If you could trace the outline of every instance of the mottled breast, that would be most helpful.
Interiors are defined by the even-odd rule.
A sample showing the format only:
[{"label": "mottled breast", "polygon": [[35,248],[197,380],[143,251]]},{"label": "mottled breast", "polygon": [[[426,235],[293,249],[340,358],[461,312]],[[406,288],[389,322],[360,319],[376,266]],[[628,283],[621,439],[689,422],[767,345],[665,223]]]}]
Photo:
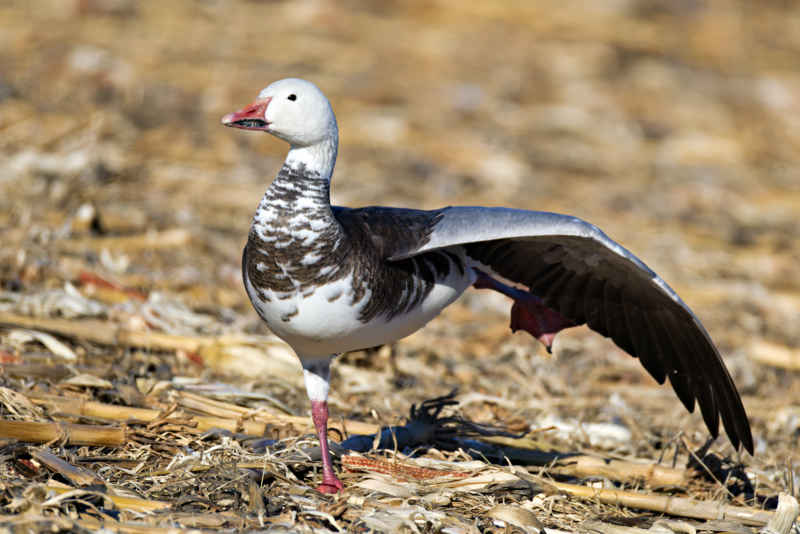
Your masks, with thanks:
[{"label": "mottled breast", "polygon": [[[460,257],[449,251],[435,251],[397,261],[386,259],[417,249],[428,242],[431,231],[441,216],[441,211],[428,211],[385,208],[367,208],[353,209],[328,206],[328,212],[308,212],[300,218],[295,212],[279,216],[266,224],[271,234],[266,234],[254,221],[244,253],[243,273],[259,294],[249,296],[267,303],[271,298],[284,299],[309,298],[321,287],[346,279],[350,280],[350,290],[328,298],[330,302],[346,298],[348,306],[357,308],[359,321],[366,323],[382,315],[387,320],[409,312],[419,306],[431,292],[435,283],[448,277],[454,268],[464,277],[465,267]],[[280,318],[285,321],[292,321],[290,312]],[[314,239],[300,239],[305,235]]]}]

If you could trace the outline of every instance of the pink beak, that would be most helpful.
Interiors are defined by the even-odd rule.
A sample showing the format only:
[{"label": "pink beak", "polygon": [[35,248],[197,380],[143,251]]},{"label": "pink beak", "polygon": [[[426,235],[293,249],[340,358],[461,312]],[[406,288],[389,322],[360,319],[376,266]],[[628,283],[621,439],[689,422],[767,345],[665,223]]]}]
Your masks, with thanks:
[{"label": "pink beak", "polygon": [[222,119],[222,124],[226,126],[247,130],[268,131],[270,123],[265,118],[266,109],[272,97],[266,98],[259,98],[254,101],[240,110],[226,115]]}]

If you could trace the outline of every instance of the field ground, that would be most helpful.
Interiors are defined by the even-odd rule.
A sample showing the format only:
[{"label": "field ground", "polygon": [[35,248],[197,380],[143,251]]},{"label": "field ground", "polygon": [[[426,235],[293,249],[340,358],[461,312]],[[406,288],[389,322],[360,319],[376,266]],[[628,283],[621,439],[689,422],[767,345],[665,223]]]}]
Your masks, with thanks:
[{"label": "field ground", "polygon": [[[600,529],[589,519],[649,528],[660,508],[574,496],[542,480],[612,491],[694,499],[720,518],[719,505],[774,510],[779,491],[795,492],[800,400],[800,3],[745,0],[386,1],[350,0],[251,1],[5,0],[0,8],[0,394],[2,439],[1,527],[9,531],[95,529],[100,521],[125,533],[160,528],[501,532],[503,521],[525,531],[528,511],[553,530]],[[287,146],[275,138],[222,128],[220,117],[245,105],[272,81],[288,77],[308,78],[325,91],[336,111],[342,140],[331,195],[335,204],[433,208],[464,203],[569,213],[595,224],[657,271],[695,311],[717,344],[740,391],[754,430],[756,455],[738,454],[723,436],[711,444],[699,413],[688,414],[669,387],[659,387],[638,362],[585,328],[564,331],[549,356],[534,340],[508,329],[509,301],[472,290],[425,329],[393,345],[344,355],[333,370],[332,416],[340,427],[331,440],[402,423],[414,406],[457,390],[454,404],[445,402],[424,443],[369,453],[368,474],[339,457],[347,492],[337,501],[308,490],[316,475],[308,405],[299,365],[289,350],[260,323],[241,288],[240,257],[254,209],[283,161]],[[448,469],[470,471],[472,479],[439,472]],[[58,487],[88,491],[57,498]],[[633,475],[628,462],[639,462],[648,473]],[[526,438],[496,436],[497,428]]]}]

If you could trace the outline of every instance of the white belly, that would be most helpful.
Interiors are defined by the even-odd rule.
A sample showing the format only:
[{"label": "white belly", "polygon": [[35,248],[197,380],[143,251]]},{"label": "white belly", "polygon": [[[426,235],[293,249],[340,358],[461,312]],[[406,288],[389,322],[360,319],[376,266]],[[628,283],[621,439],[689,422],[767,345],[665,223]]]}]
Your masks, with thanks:
[{"label": "white belly", "polygon": [[[428,295],[414,308],[389,320],[385,314],[381,314],[365,323],[358,317],[370,296],[369,292],[358,302],[353,302],[352,278],[348,277],[325,286],[317,288],[312,295],[305,297],[299,294],[280,300],[270,290],[256,290],[245,275],[247,292],[253,304],[272,332],[289,344],[302,357],[320,357],[377,346],[403,338],[421,328],[437,315],[475,281],[475,273],[467,267],[464,274],[453,264],[446,277],[437,281]],[[459,247],[451,251],[464,259],[463,249]]]}]

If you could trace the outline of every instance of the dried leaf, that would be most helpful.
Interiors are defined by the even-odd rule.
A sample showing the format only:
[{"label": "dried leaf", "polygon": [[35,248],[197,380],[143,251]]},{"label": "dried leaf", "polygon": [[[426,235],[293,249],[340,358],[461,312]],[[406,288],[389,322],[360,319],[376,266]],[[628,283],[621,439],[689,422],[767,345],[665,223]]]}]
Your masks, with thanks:
[{"label": "dried leaf", "polygon": [[4,387],[0,387],[0,404],[3,408],[3,417],[10,419],[15,419],[27,421],[43,421],[47,420],[42,409],[36,406],[26,397],[10,389]]},{"label": "dried leaf", "polygon": [[362,480],[353,486],[371,491],[375,491],[398,498],[407,499],[415,496],[418,494],[413,491],[411,485],[405,485],[380,479],[373,476],[371,476]]},{"label": "dried leaf", "polygon": [[93,387],[103,389],[113,389],[114,387],[112,383],[104,379],[85,373],[79,373],[81,374],[74,375],[61,381],[60,384],[67,384],[84,387]]},{"label": "dried leaf", "polygon": [[51,335],[33,330],[14,330],[8,333],[6,338],[9,343],[16,345],[20,347],[35,340],[40,342],[46,347],[55,355],[64,359],[72,361],[77,360],[77,356],[74,351]]},{"label": "dried leaf", "polygon": [[545,530],[543,526],[532,512],[518,506],[500,505],[487,512],[486,517],[504,522],[519,527],[529,534],[545,534]]}]

